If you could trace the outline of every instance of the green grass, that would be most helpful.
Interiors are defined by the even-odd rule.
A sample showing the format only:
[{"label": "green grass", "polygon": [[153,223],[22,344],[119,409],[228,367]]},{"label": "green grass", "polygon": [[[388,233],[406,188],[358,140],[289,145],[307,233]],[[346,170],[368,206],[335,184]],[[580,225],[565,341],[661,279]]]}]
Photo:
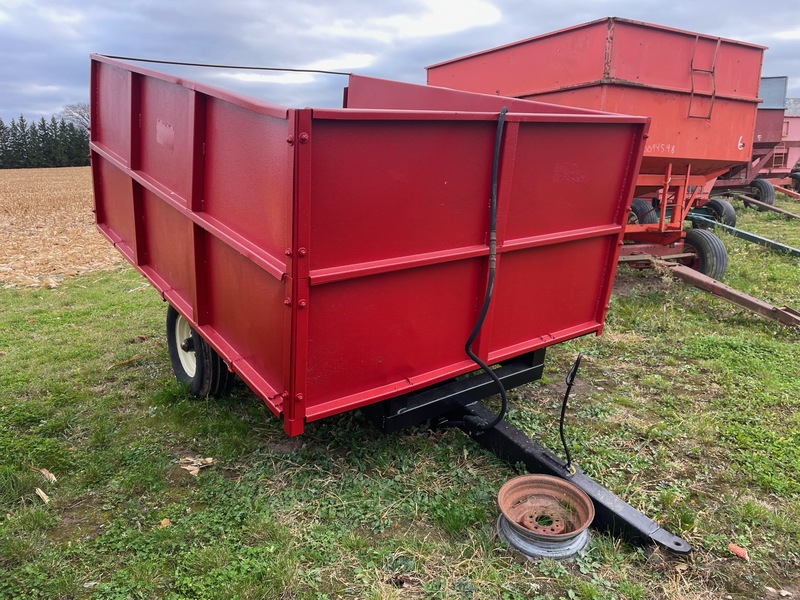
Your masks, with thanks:
[{"label": "green grass", "polygon": [[[419,431],[383,436],[356,412],[309,425],[302,438],[286,439],[280,424],[240,381],[223,401],[197,401],[172,378],[163,332],[165,306],[133,270],[125,269],[73,278],[57,289],[0,289],[0,598],[561,598],[612,599],[762,597],[766,586],[800,592],[800,334],[651,271],[620,270],[604,336],[579,339],[550,349],[543,381],[513,391],[510,420],[560,454],[557,421],[565,374],[578,351],[586,355],[570,404],[567,428],[574,460],[587,472],[637,508],[694,544],[695,551],[685,560],[595,533],[589,553],[574,560],[526,562],[508,550],[494,535],[497,489],[516,472],[455,431]],[[731,258],[727,283],[778,304],[800,307],[800,263],[723,234]],[[800,247],[800,224],[738,206],[740,227]],[[218,462],[193,478],[175,464],[187,454],[214,457]],[[745,563],[726,550],[731,541],[748,549],[751,560]],[[50,469],[59,480],[50,484],[33,467]],[[38,486],[52,499],[47,505],[34,492]],[[778,204],[798,212],[798,205],[784,200]]]}]

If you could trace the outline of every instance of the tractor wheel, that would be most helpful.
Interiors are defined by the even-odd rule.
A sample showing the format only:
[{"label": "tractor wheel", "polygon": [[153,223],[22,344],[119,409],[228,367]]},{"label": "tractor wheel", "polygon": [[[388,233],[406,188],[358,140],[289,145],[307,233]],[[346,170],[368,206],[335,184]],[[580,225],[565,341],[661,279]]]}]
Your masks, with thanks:
[{"label": "tractor wheel", "polygon": [[[775,189],[771,182],[765,179],[754,179],[750,184],[749,189],[757,201],[758,200],[769,205],[773,205],[775,201]],[[744,199],[744,205],[749,208],[750,204]],[[760,212],[766,210],[766,209],[759,207]]]},{"label": "tractor wheel", "polygon": [[721,280],[726,273],[728,261],[727,251],[722,241],[710,231],[692,228],[687,230],[684,245],[685,251],[695,255],[687,265],[714,279]]},{"label": "tractor wheel", "polygon": [[628,218],[628,224],[635,224],[639,225],[652,224],[657,224],[659,221],[659,214],[658,210],[654,208],[652,204],[640,198],[635,198],[632,202]]},{"label": "tractor wheel", "polygon": [[796,192],[800,193],[800,172],[794,172],[790,174],[791,180],[790,189]]},{"label": "tractor wheel", "polygon": [[713,219],[718,222],[735,228],[737,218],[736,211],[732,204],[728,201],[722,198],[714,197],[705,206],[709,213],[711,213]]},{"label": "tractor wheel", "polygon": [[169,305],[166,320],[167,341],[172,367],[177,380],[188,385],[189,392],[197,397],[221,396],[230,390],[234,377],[223,360],[200,336],[191,326],[189,322],[171,305]]}]

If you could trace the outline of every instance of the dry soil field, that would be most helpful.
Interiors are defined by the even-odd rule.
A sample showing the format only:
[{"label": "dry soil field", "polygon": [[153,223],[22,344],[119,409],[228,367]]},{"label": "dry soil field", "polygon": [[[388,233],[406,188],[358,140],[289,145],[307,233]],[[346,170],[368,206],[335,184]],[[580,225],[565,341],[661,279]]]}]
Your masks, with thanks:
[{"label": "dry soil field", "polygon": [[2,240],[0,244],[0,282],[4,287],[23,286],[42,286],[55,287],[65,277],[93,270],[112,268],[121,264],[124,260],[97,231],[94,222],[90,166],[70,168],[0,170],[0,228]]}]

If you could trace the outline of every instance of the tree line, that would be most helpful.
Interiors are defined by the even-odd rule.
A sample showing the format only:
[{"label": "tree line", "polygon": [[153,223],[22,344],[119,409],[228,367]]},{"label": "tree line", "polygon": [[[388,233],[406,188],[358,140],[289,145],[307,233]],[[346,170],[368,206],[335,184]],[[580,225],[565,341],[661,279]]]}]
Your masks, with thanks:
[{"label": "tree line", "polygon": [[89,165],[89,133],[86,127],[71,121],[69,116],[51,117],[48,121],[43,117],[37,121],[30,122],[21,114],[18,119],[12,119],[7,125],[0,117],[0,169],[84,166]]}]

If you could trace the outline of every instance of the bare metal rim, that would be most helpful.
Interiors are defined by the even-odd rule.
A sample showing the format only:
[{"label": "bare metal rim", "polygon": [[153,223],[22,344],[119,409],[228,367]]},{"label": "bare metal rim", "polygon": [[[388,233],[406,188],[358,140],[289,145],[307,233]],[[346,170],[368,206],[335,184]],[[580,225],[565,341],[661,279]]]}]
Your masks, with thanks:
[{"label": "bare metal rim", "polygon": [[501,513],[498,523],[498,534],[507,542],[528,556],[545,556],[559,558],[570,556],[586,547],[589,541],[588,528],[594,519],[595,511],[591,499],[575,485],[563,479],[546,475],[525,475],[509,480],[498,492],[498,503]]}]

